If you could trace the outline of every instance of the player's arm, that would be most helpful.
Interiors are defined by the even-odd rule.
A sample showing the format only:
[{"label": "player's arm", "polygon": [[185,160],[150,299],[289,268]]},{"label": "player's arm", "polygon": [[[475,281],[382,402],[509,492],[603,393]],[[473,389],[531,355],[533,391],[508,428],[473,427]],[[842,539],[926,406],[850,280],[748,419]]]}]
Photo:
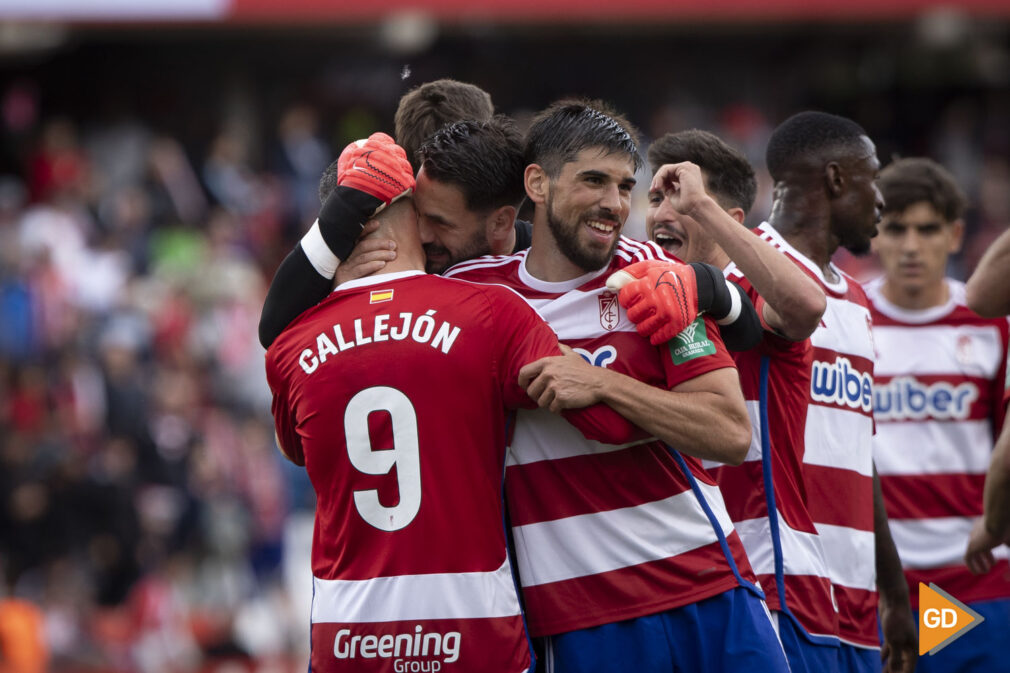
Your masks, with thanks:
[{"label": "player's arm", "polygon": [[706,192],[700,168],[692,162],[664,165],[656,172],[651,189],[669,199],[675,210],[694,219],[711,235],[743,273],[764,300],[760,318],[770,330],[791,340],[800,341],[810,336],[817,327],[826,307],[825,295],[816,283],[782,253],[741,225],[714,199]]},{"label": "player's arm", "polygon": [[736,369],[729,367],[711,370],[679,383],[669,390],[659,388],[606,368],[590,366],[578,355],[545,359],[528,365],[520,374],[520,381],[527,386],[527,393],[541,406],[556,412],[602,402],[632,423],[683,453],[705,459],[736,465],[745,459],[751,441],[751,428]]},{"label": "player's arm", "polygon": [[967,305],[978,314],[987,317],[995,317],[1010,314],[1010,285],[1007,281],[1007,272],[1010,267],[1010,230],[1002,233],[984,254],[966,285]]},{"label": "player's arm", "polygon": [[992,455],[984,486],[984,516],[974,525],[967,548],[965,560],[968,567],[975,574],[988,573],[996,562],[992,550],[1001,544],[1010,544],[1010,423],[1004,423],[1000,434],[996,441]]},{"label": "player's arm", "polygon": [[878,609],[883,637],[881,656],[885,662],[884,673],[913,673],[918,656],[915,622],[910,605],[908,586],[895,545],[891,536],[879,477],[874,466],[873,481],[874,530],[877,586],[879,597]]},{"label": "player's arm", "polygon": [[386,134],[376,133],[368,139],[349,144],[338,158],[337,186],[324,201],[317,220],[280,266],[269,288],[259,323],[260,343],[267,348],[293,319],[325,298],[333,286],[333,280],[341,261],[346,260],[357,277],[376,271],[395,255],[388,241],[365,241],[356,248],[356,243],[369,219],[390,203],[407,194],[413,189],[414,179],[405,154]]},{"label": "player's arm", "polygon": [[[522,370],[531,363],[561,358],[563,347],[566,353],[582,362],[582,358],[558,343],[557,336],[548,324],[518,295],[510,290],[493,286],[486,289],[495,320],[490,340],[494,343],[493,359],[498,366],[504,401],[507,408],[536,408],[537,404],[527,393],[523,384]],[[649,435],[606,405],[590,403],[563,412],[564,418],[580,431],[586,438],[608,444],[623,444],[646,439]]]}]

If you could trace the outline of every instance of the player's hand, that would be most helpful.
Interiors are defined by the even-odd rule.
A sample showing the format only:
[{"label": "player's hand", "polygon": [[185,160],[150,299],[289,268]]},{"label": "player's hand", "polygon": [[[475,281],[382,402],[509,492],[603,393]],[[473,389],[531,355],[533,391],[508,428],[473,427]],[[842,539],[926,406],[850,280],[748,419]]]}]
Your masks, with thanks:
[{"label": "player's hand", "polygon": [[380,224],[377,220],[370,220],[361,231],[361,239],[356,244],[349,257],[337,267],[335,279],[335,286],[353,280],[367,276],[380,270],[389,262],[396,258],[396,244],[393,240],[382,238],[365,238],[370,234],[377,230]]},{"label": "player's hand", "polygon": [[636,325],[636,329],[641,336],[649,339],[653,345],[659,345],[672,339],[694,321],[699,313],[697,280],[694,269],[687,265],[673,262],[657,261],[644,261],[627,266],[611,275],[607,280],[607,287],[619,291],[619,302],[627,311],[628,318]]},{"label": "player's hand", "polygon": [[992,550],[1001,544],[1000,540],[991,534],[985,527],[983,518],[979,518],[975,523],[971,532],[965,554],[965,562],[968,568],[973,574],[980,575],[990,571],[995,563],[995,558]]},{"label": "player's hand", "polygon": [[706,191],[700,167],[690,161],[673,164],[665,164],[657,171],[650,186],[650,192],[661,192],[676,212],[686,215],[691,215],[703,200],[710,198]]},{"label": "player's hand", "polygon": [[546,408],[555,413],[568,409],[583,408],[601,401],[600,391],[603,384],[601,377],[602,369],[591,365],[581,356],[562,344],[563,355],[546,357],[525,365],[519,372],[519,385],[525,389],[528,396],[542,408]]},{"label": "player's hand", "polygon": [[882,673],[912,673],[915,669],[918,657],[918,645],[913,615],[906,599],[903,605],[891,605],[881,596],[878,605],[883,640],[881,650],[881,659],[884,664]]},{"label": "player's hand", "polygon": [[359,190],[377,198],[382,202],[371,215],[375,214],[394,201],[411,193],[415,185],[413,170],[403,149],[387,134],[379,132],[371,135],[368,139],[358,140],[347,145],[338,159],[337,184]]}]

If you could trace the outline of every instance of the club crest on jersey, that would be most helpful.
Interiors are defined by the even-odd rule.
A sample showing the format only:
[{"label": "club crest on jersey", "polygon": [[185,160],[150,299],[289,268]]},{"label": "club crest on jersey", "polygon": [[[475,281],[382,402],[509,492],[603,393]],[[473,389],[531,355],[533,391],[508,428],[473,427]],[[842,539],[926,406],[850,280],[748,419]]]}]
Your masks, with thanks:
[{"label": "club crest on jersey", "polygon": [[381,303],[391,301],[394,295],[394,289],[387,289],[385,290],[373,290],[370,294],[370,304]]},{"label": "club crest on jersey", "polygon": [[959,364],[966,366],[971,365],[974,359],[973,355],[972,340],[970,336],[963,334],[958,337],[956,344],[955,356]]},{"label": "club crest on jersey", "polygon": [[616,360],[617,356],[617,352],[615,347],[608,345],[600,348],[592,352],[582,348],[574,348],[572,349],[590,364],[599,367],[605,367]]},{"label": "club crest on jersey", "polygon": [[618,326],[620,319],[620,309],[616,294],[609,292],[603,292],[598,298],[600,313],[600,323],[603,328],[609,331],[613,330]]}]

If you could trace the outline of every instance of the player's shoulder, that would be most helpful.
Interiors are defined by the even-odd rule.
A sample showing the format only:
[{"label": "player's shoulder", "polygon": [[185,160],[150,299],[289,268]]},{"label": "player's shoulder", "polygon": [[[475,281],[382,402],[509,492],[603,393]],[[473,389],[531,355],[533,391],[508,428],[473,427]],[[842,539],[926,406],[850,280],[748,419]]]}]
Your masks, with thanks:
[{"label": "player's shoulder", "polygon": [[639,241],[622,235],[619,239],[611,265],[615,270],[642,261],[671,261],[683,263],[680,259],[669,253],[653,241]]},{"label": "player's shoulder", "polygon": [[526,257],[527,249],[508,255],[487,255],[464,261],[453,266],[443,273],[442,278],[482,282],[486,279],[492,279],[492,282],[500,282],[495,280],[514,276],[518,267]]}]

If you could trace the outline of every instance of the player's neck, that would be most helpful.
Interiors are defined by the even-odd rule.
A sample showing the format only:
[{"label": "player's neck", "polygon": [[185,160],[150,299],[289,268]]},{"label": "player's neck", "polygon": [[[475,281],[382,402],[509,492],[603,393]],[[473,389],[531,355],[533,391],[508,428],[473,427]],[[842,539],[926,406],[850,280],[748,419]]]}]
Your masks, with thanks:
[{"label": "player's neck", "polygon": [[769,224],[778,231],[791,246],[818,266],[827,280],[835,280],[835,273],[830,264],[831,258],[838,247],[838,239],[831,233],[830,220],[827,213],[818,208],[813,208],[801,197],[791,198],[787,195],[773,202],[772,212],[768,219]]},{"label": "player's neck", "polygon": [[375,236],[382,236],[395,242],[395,249],[396,255],[394,259],[386,262],[381,269],[368,275],[373,276],[416,270],[425,271],[426,257],[415,229],[385,227],[372,234]]},{"label": "player's neck", "polygon": [[881,292],[886,300],[897,307],[907,310],[923,310],[944,305],[949,301],[950,293],[948,285],[943,278],[924,287],[918,288],[903,287],[897,283],[886,278],[881,287]]}]

